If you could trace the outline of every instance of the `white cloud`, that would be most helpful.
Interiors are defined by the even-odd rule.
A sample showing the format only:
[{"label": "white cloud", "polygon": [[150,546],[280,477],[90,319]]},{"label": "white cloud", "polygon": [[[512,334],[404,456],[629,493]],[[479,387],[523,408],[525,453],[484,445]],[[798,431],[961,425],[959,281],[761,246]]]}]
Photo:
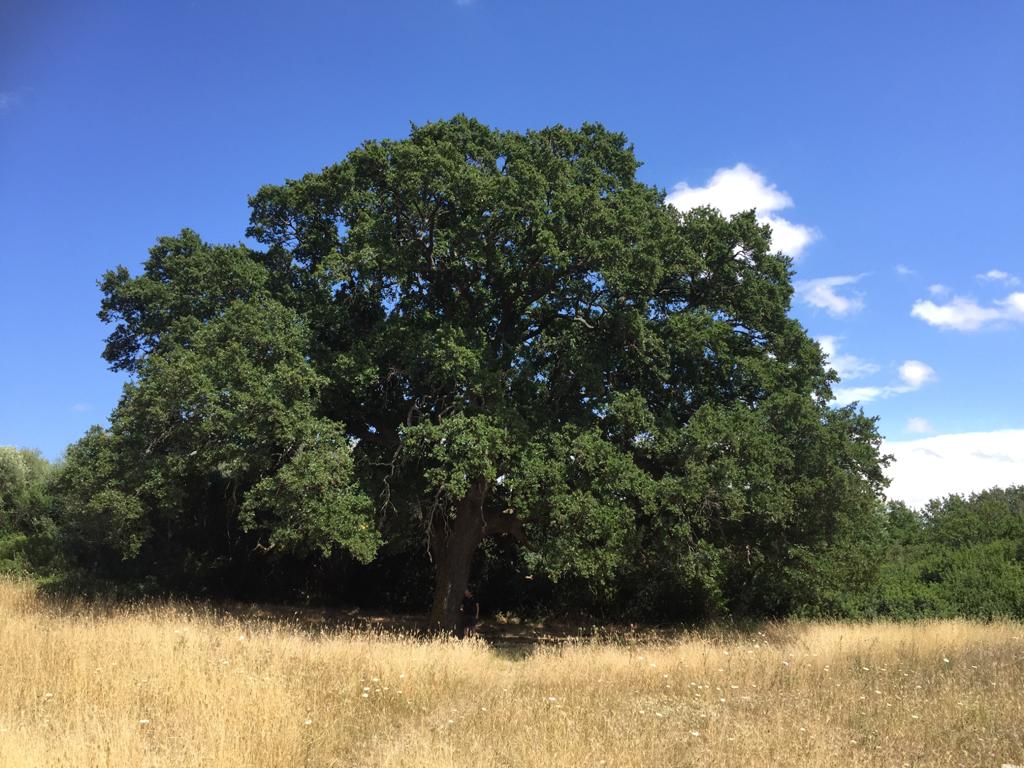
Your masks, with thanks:
[{"label": "white cloud", "polygon": [[876,373],[879,369],[878,365],[849,354],[839,354],[839,348],[841,339],[833,336],[821,336],[817,340],[828,359],[828,363],[838,374],[842,380],[847,381]]},{"label": "white cloud", "polygon": [[885,393],[891,388],[876,386],[863,386],[847,388],[841,387],[833,389],[833,400],[837,405],[842,406],[848,405],[854,402],[864,403],[887,396]]},{"label": "white cloud", "polygon": [[989,306],[982,306],[972,299],[956,296],[944,304],[937,304],[929,300],[920,300],[914,303],[910,314],[933,326],[962,331],[975,331],[987,325],[997,325],[1012,322],[1024,322],[1024,292],[1015,292]]},{"label": "white cloud", "polygon": [[887,491],[889,498],[900,500],[913,507],[922,507],[930,499],[943,497],[953,493],[968,494],[996,486],[1005,487],[1024,483],[1024,429],[1008,429],[995,431],[941,435],[906,441],[884,441],[881,447],[882,454],[892,454],[896,459],[885,472],[892,482]]},{"label": "white cloud", "polygon": [[896,264],[895,270],[898,274],[902,276],[906,276],[915,275],[916,271],[905,266],[901,264]]},{"label": "white cloud", "polygon": [[700,206],[713,206],[726,216],[756,208],[758,221],[770,225],[772,229],[772,243],[775,248],[795,258],[799,257],[808,245],[818,239],[819,235],[813,228],[791,222],[775,213],[793,206],[792,199],[744,163],[738,163],[735,167],[718,169],[703,187],[691,187],[684,182],[677,185],[666,197],[666,201],[682,212]]},{"label": "white cloud", "polygon": [[980,281],[997,282],[1010,286],[1015,286],[1020,284],[1021,280],[1017,277],[1004,271],[996,269],[992,269],[987,272],[976,276]]},{"label": "white cloud", "polygon": [[794,289],[798,298],[814,307],[824,309],[833,316],[842,316],[858,311],[864,307],[862,295],[844,296],[839,294],[836,289],[846,285],[850,285],[859,281],[864,275],[838,276],[795,281]]},{"label": "white cloud", "polygon": [[885,399],[896,395],[903,394],[918,390],[927,383],[934,381],[937,377],[933,368],[925,363],[915,360],[907,360],[900,367],[898,371],[899,378],[901,383],[881,386],[866,386],[847,388],[837,388],[833,390],[834,401],[839,405],[847,405],[853,402],[865,403],[878,399]]},{"label": "white cloud", "polygon": [[1009,319],[1024,320],[1024,292],[1016,292],[1009,295],[1005,300],[997,302],[1003,309],[1004,312],[1008,314]]},{"label": "white cloud", "polygon": [[941,284],[933,284],[928,287],[928,290],[933,296],[940,297],[948,294],[950,290],[949,288]]},{"label": "white cloud", "polygon": [[13,109],[18,106],[21,102],[20,94],[13,92],[0,92],[0,112],[4,112]]},{"label": "white cloud", "polygon": [[71,411],[79,413],[90,411],[91,407],[90,405],[82,403],[77,403],[71,406]]},{"label": "white cloud", "polygon": [[908,421],[905,427],[906,432],[918,434],[924,434],[932,431],[932,428],[930,424],[926,419],[919,417],[911,417]]},{"label": "white cloud", "polygon": [[900,378],[910,390],[915,390],[936,378],[934,369],[922,362],[914,360],[908,360],[901,365],[899,371]]}]

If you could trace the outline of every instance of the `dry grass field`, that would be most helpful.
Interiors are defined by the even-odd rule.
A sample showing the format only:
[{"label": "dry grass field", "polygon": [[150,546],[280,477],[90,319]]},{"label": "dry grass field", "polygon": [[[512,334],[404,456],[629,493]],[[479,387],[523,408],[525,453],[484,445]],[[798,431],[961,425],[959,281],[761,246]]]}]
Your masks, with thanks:
[{"label": "dry grass field", "polygon": [[934,622],[907,624],[774,623],[753,634],[712,630],[647,642],[586,642],[544,647],[513,657],[478,641],[427,641],[372,633],[340,632],[314,635],[286,625],[226,619],[188,607],[101,608],[46,604],[26,585],[0,581],[0,766],[7,768],[204,766],[209,768],[299,766],[824,766],[997,766],[1024,763],[1024,625],[1007,623]]}]

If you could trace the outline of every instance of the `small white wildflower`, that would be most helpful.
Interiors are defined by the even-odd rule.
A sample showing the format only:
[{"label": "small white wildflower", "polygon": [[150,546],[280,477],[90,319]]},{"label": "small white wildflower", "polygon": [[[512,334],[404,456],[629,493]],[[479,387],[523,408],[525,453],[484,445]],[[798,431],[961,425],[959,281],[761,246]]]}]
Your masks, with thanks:
[{"label": "small white wildflower", "polygon": [[689,731],[691,736],[698,737],[700,736],[700,732],[696,730]]},{"label": "small white wildflower", "polygon": [[308,718],[306,719],[305,719],[303,724],[304,726],[308,726],[312,725],[313,720]]},{"label": "small white wildflower", "polygon": [[144,726],[150,724],[150,720],[148,719],[139,719],[139,724]]},{"label": "small white wildflower", "polygon": [[943,662],[948,664],[949,662],[950,664],[950,659],[945,657],[943,657]]}]

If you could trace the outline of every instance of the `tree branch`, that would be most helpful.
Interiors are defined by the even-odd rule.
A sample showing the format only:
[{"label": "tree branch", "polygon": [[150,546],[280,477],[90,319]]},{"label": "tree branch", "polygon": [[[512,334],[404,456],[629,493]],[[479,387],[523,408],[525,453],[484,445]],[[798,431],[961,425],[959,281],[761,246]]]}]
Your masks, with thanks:
[{"label": "tree branch", "polygon": [[522,522],[513,508],[507,508],[501,511],[488,510],[483,512],[483,536],[491,536],[504,534],[511,535],[520,544],[527,544]]}]

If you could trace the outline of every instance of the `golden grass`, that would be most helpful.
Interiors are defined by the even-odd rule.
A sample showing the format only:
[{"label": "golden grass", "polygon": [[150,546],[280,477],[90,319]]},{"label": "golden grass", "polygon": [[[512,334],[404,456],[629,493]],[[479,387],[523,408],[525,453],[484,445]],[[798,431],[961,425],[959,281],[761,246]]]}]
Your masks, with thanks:
[{"label": "golden grass", "polygon": [[780,623],[750,634],[711,631],[633,645],[592,642],[537,649],[516,660],[477,641],[429,641],[363,633],[307,634],[285,625],[244,623],[180,606],[112,609],[47,605],[27,585],[0,581],[0,764],[3,768],[110,767],[439,766],[998,766],[1024,762],[1024,626],[1015,623],[927,622],[912,624]]}]

